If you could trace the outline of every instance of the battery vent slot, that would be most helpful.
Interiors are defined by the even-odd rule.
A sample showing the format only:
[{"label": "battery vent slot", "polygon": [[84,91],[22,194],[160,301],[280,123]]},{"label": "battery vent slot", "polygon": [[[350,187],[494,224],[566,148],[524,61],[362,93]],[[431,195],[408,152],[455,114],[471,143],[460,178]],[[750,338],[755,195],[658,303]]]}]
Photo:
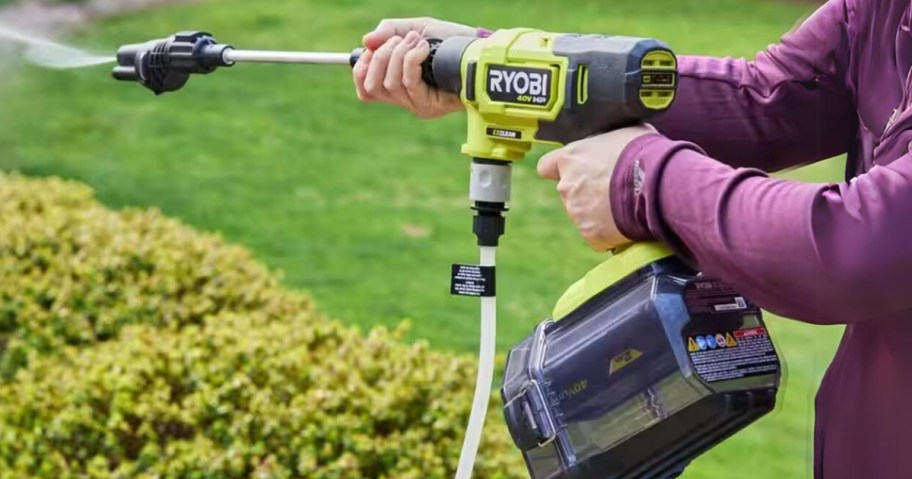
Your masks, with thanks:
[{"label": "battery vent slot", "polygon": [[579,65],[576,76],[577,83],[576,85],[577,99],[576,97],[577,104],[581,105],[586,103],[588,99],[588,83],[589,69],[588,65]]},{"label": "battery vent slot", "polygon": [[676,63],[674,55],[670,51],[660,50],[654,50],[647,53],[646,54],[641,62],[641,67],[644,69],[651,69],[655,68],[664,69],[672,69],[676,68]]}]

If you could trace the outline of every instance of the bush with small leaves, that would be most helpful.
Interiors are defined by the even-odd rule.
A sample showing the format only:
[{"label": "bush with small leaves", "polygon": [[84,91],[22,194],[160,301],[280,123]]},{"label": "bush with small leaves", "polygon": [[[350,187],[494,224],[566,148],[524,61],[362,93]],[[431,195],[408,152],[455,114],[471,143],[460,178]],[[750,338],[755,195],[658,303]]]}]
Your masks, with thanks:
[{"label": "bush with small leaves", "polygon": [[[1,360],[8,378],[0,383],[0,478],[301,478],[324,479],[367,478],[449,478],[454,474],[470,403],[476,366],[470,357],[429,350],[426,343],[403,344],[401,331],[374,330],[365,335],[355,329],[318,316],[305,296],[287,290],[243,249],[226,245],[214,236],[201,234],[151,211],[110,212],[95,202],[89,189],[74,183],[0,175],[0,338],[7,344]],[[498,402],[493,399],[474,478],[525,478],[525,470],[504,426]]]},{"label": "bush with small leaves", "polygon": [[279,316],[310,307],[305,296],[281,289],[276,276],[254,260],[246,249],[227,245],[216,235],[201,234],[153,210],[110,211],[95,201],[91,189],[78,183],[56,179],[32,180],[16,175],[0,175],[0,378],[8,378],[27,363],[29,355],[53,353],[63,345],[84,346],[114,338],[125,324],[146,324],[174,328],[200,323],[205,317],[223,312],[263,312],[268,316]]},{"label": "bush with small leaves", "polygon": [[[39,358],[17,375],[17,380],[0,387],[0,467],[30,477],[56,477],[130,478],[134,477],[215,478],[266,477],[273,478],[447,478],[454,473],[471,399],[474,364],[467,358],[429,350],[424,343],[404,345],[398,336],[378,328],[365,336],[354,329],[308,316],[291,316],[283,320],[267,320],[256,313],[219,315],[200,325],[190,325],[176,332],[145,326],[126,327],[119,340],[53,358]],[[524,477],[521,463],[496,409],[492,409],[475,477],[490,478]]]}]

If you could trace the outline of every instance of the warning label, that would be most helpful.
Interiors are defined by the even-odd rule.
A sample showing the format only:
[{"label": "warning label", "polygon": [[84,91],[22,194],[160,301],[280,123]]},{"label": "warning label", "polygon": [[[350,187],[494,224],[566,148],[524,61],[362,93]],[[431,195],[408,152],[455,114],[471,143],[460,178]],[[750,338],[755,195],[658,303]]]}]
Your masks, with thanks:
[{"label": "warning label", "polygon": [[761,327],[689,337],[687,342],[690,358],[697,373],[704,381],[714,382],[748,377],[776,372],[779,368],[779,361],[766,329]]},{"label": "warning label", "polygon": [[695,352],[700,350],[698,343],[695,341],[694,337],[690,337],[688,340],[688,351],[691,352]]},{"label": "warning label", "polygon": [[491,266],[453,264],[452,266],[451,285],[451,294],[456,295],[480,297],[489,297],[495,295],[495,267]]}]

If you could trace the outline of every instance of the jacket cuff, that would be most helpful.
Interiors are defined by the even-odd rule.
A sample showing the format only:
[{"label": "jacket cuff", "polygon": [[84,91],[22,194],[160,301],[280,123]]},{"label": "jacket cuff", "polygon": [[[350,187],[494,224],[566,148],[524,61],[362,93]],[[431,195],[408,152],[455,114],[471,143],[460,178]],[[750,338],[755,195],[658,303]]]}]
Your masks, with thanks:
[{"label": "jacket cuff", "polygon": [[620,233],[632,241],[644,241],[661,240],[667,243],[676,243],[675,239],[662,218],[659,201],[662,175],[665,165],[674,158],[675,153],[683,149],[690,149],[703,153],[698,147],[691,143],[671,140],[659,133],[651,133],[639,137],[630,142],[623,150],[613,171],[611,182],[610,204],[615,223]]},{"label": "jacket cuff", "polygon": [[643,182],[645,177],[644,160],[644,150],[648,146],[665,138],[657,133],[640,136],[629,143],[622,152],[614,168],[611,179],[610,198],[611,211],[616,225],[620,233],[627,238],[636,241],[652,240],[656,238],[649,231],[648,224],[637,217],[637,205],[642,198]]}]

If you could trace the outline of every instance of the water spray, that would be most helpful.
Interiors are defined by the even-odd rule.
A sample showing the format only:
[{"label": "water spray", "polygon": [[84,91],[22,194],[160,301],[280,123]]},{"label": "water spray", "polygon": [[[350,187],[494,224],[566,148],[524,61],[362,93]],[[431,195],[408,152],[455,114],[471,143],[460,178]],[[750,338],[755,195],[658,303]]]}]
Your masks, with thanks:
[{"label": "water spray", "polygon": [[25,59],[32,63],[46,68],[57,69],[70,69],[88,67],[115,62],[115,57],[108,55],[97,55],[81,49],[51,41],[37,36],[0,26],[0,42],[5,41],[26,46]]}]

